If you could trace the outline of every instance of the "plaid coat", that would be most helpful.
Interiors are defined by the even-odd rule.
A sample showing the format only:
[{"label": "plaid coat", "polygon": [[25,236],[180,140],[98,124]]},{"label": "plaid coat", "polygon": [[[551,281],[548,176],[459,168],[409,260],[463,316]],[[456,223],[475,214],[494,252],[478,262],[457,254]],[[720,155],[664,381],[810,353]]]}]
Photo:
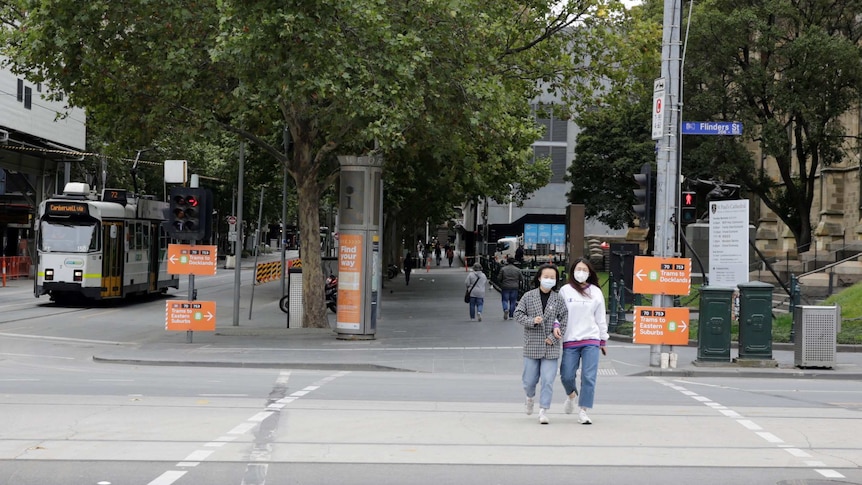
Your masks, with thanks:
[{"label": "plaid coat", "polygon": [[[560,355],[560,339],[556,339],[553,334],[554,322],[559,322],[561,334],[565,334],[568,316],[568,312],[566,304],[556,291],[551,291],[544,313],[542,311],[542,305],[540,293],[541,289],[537,288],[524,294],[515,311],[514,317],[518,324],[524,327],[524,343],[523,356],[532,359],[557,359]],[[534,318],[540,315],[544,318],[540,325],[533,324]],[[553,340],[553,345],[546,345],[545,340],[548,336]]]}]

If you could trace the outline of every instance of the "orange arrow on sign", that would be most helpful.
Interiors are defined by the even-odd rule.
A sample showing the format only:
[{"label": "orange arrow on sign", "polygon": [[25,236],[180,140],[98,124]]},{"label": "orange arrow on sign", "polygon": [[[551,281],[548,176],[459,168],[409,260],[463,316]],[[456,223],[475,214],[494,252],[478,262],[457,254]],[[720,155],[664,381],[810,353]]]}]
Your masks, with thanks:
[{"label": "orange arrow on sign", "polygon": [[667,258],[640,256],[634,257],[633,293],[640,294],[685,295],[690,294],[691,270],[691,260],[687,258]]},{"label": "orange arrow on sign", "polygon": [[194,275],[215,275],[217,264],[217,246],[212,245],[168,244],[167,271],[170,274],[181,275],[185,274]]},{"label": "orange arrow on sign", "polygon": [[216,323],[216,303],[213,301],[201,301],[197,300],[193,301],[172,300],[166,302],[166,330],[173,331],[215,331]]},{"label": "orange arrow on sign", "polygon": [[633,343],[646,344],[687,345],[689,338],[689,309],[678,307],[646,307],[636,306],[634,310]]}]

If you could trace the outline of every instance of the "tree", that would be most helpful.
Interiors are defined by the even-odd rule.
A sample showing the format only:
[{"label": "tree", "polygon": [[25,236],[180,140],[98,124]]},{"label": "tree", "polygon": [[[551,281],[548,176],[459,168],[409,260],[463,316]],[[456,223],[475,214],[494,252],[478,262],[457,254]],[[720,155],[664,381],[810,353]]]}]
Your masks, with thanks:
[{"label": "tree", "polygon": [[[704,119],[741,121],[745,129],[744,140],[696,140],[688,147],[701,165],[693,165],[694,176],[719,172],[758,196],[793,232],[799,253],[810,248],[812,232],[811,212],[818,169],[840,162],[850,153],[858,150],[858,143],[848,139],[841,117],[858,105],[862,88],[862,26],[857,19],[862,6],[859,0],[839,0],[831,2],[775,0],[742,4],[728,0],[708,0],[695,7],[689,43],[688,61],[685,67],[686,112]],[[779,176],[776,180],[752,162],[741,142],[759,143],[764,154],[774,160]]]},{"label": "tree", "polygon": [[[0,34],[4,51],[18,70],[69,95],[70,103],[86,107],[117,134],[134,134],[137,139],[150,140],[169,130],[207,137],[222,129],[238,135],[285,167],[295,182],[304,267],[308,274],[303,280],[306,308],[303,327],[327,327],[318,241],[319,197],[338,175],[337,154],[387,154],[387,168],[398,174],[409,173],[418,153],[421,168],[430,160],[466,178],[445,177],[455,184],[437,186],[459,200],[466,194],[501,193],[511,180],[497,173],[508,166],[511,173],[531,175],[526,150],[536,132],[525,117],[527,103],[537,94],[536,79],[554,79],[554,85],[579,84],[570,74],[576,70],[562,46],[572,42],[570,27],[597,9],[594,0],[576,1],[560,6],[555,1],[486,1],[426,2],[365,0],[304,2],[207,0],[201,1],[170,0],[119,3],[103,0],[89,2],[17,0],[0,6],[6,28]],[[275,135],[287,127],[294,146],[288,154]],[[442,139],[454,142],[443,148]]]},{"label": "tree", "polygon": [[581,130],[578,135],[574,160],[565,179],[573,184],[567,198],[571,204],[584,204],[586,217],[593,217],[615,229],[630,226],[633,220],[632,207],[635,202],[633,174],[638,173],[644,163],[655,163],[655,143],[651,138],[651,109],[653,80],[660,67],[661,3],[649,1],[642,5],[623,12],[619,17],[609,19],[605,24],[594,26],[593,31],[605,48],[598,59],[607,64],[603,72],[606,83],[590,94],[598,106],[583,110],[576,120]]}]

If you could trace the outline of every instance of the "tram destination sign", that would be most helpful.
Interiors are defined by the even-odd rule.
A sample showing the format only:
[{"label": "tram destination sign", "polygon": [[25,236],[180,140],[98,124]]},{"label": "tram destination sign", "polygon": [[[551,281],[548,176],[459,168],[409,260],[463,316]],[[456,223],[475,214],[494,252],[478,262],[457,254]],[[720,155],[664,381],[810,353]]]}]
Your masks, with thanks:
[{"label": "tram destination sign", "polygon": [[180,275],[215,275],[217,264],[217,246],[211,245],[168,244],[168,265],[167,270],[169,274]]},{"label": "tram destination sign", "polygon": [[88,211],[87,204],[78,202],[54,201],[50,201],[46,203],[45,212],[47,215],[56,216],[87,215]]},{"label": "tram destination sign", "polygon": [[667,345],[687,345],[689,340],[689,309],[678,307],[647,307],[635,306],[633,315],[634,319],[632,337],[632,342],[638,344]]},{"label": "tram destination sign", "polygon": [[216,302],[212,301],[201,301],[197,300],[191,301],[171,300],[166,302],[166,330],[171,331],[215,331],[216,325]]},{"label": "tram destination sign", "polygon": [[634,257],[633,292],[639,294],[688,295],[690,291],[691,260],[687,258],[668,258],[641,256]]}]

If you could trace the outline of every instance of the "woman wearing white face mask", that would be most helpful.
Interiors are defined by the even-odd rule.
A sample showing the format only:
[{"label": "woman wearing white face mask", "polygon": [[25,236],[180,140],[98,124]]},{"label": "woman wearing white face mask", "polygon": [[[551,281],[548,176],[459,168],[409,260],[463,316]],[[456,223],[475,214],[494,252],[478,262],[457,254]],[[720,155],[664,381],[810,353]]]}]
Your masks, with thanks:
[{"label": "woman wearing white face mask", "polygon": [[[570,269],[568,283],[561,288],[560,295],[566,304],[568,316],[567,327],[563,337],[563,347],[560,371],[561,380],[567,395],[563,410],[570,415],[574,410],[574,398],[578,396],[579,413],[577,418],[581,424],[592,424],[586,410],[593,408],[597,372],[599,361],[599,352],[606,356],[606,343],[608,336],[604,298],[598,282],[598,276],[588,261],[582,258],[575,261]],[[578,367],[581,367],[581,386],[579,394],[575,383]]]},{"label": "woman wearing white face mask", "polygon": [[537,384],[541,382],[539,420],[539,424],[548,424],[547,410],[551,407],[554,380],[556,376],[560,349],[559,341],[566,330],[567,312],[565,303],[553,289],[557,283],[559,275],[557,268],[549,263],[539,267],[534,282],[538,287],[524,294],[518,304],[513,317],[524,329],[524,344],[523,348],[524,368],[522,378],[523,387],[526,394],[525,414],[532,415]]}]

